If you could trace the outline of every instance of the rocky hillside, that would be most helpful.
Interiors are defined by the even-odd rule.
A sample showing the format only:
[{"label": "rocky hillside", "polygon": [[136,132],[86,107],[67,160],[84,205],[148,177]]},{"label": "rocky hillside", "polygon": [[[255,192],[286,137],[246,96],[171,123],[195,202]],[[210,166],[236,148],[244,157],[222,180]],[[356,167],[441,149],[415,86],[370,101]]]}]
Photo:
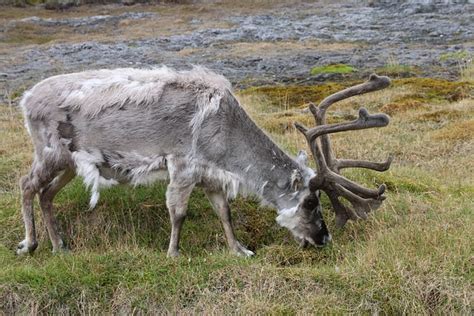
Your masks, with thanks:
[{"label": "rocky hillside", "polygon": [[[122,67],[151,67],[162,64],[178,68],[186,68],[193,64],[202,64],[223,74],[240,86],[280,82],[310,83],[352,77],[365,77],[368,72],[376,71],[397,76],[432,76],[453,79],[459,76],[460,68],[472,59],[474,32],[472,24],[474,5],[463,1],[437,4],[433,1],[404,1],[395,5],[392,1],[347,2],[336,1],[298,2],[294,5],[288,5],[284,1],[251,3],[247,0],[236,6],[227,0],[215,3],[179,5],[138,5],[127,7],[117,5],[81,7],[62,12],[46,11],[40,8],[15,9],[6,7],[0,14],[0,77],[2,90],[13,94],[50,75],[87,69]],[[333,64],[349,66],[345,71],[325,71],[324,67]]]}]

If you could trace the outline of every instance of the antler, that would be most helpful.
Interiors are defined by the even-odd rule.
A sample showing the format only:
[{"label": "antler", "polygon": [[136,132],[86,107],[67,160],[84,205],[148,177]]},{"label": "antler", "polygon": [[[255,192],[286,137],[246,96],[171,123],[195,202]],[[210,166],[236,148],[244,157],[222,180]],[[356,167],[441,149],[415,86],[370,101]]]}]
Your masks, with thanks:
[{"label": "antler", "polygon": [[[340,175],[340,169],[347,168],[365,168],[380,171],[386,171],[394,158],[390,155],[385,162],[379,163],[367,161],[335,159],[331,147],[330,139],[328,134],[344,131],[387,126],[390,118],[384,114],[370,115],[365,108],[359,109],[359,118],[351,122],[332,124],[326,124],[325,114],[330,105],[346,98],[386,88],[391,83],[388,77],[372,74],[368,81],[333,94],[324,99],[319,106],[311,103],[309,108],[315,119],[317,126],[309,129],[296,122],[295,127],[305,136],[317,165],[317,175],[310,182],[310,191],[321,189],[328,195],[336,214],[336,223],[340,228],[350,219],[366,218],[369,211],[377,209],[385,198],[384,194],[386,186],[382,185],[376,190],[365,188]],[[338,198],[343,197],[352,204],[352,208],[345,205]]]}]

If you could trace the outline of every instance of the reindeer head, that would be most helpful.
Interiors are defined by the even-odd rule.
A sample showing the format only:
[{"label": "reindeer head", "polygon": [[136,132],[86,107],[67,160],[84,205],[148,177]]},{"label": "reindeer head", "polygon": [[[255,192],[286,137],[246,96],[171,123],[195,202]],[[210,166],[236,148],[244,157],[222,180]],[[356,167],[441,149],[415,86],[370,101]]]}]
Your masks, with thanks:
[{"label": "reindeer head", "polygon": [[[320,191],[324,191],[331,203],[335,212],[337,227],[343,227],[348,220],[366,219],[369,212],[378,208],[385,198],[384,194],[386,187],[383,183],[377,190],[365,188],[339,174],[342,168],[365,168],[380,171],[385,171],[389,168],[392,161],[391,155],[384,163],[364,161],[336,159],[332,153],[329,134],[338,132],[387,126],[390,118],[384,114],[370,115],[364,107],[359,110],[359,118],[353,121],[335,124],[326,124],[325,114],[330,105],[341,100],[354,96],[382,89],[390,85],[390,78],[372,74],[367,82],[343,90],[327,97],[317,106],[311,103],[309,108],[315,119],[316,127],[309,129],[298,123],[294,125],[305,137],[316,163],[316,175],[311,178],[300,203],[295,208],[282,210],[277,218],[279,224],[289,229],[303,247],[308,243],[317,246],[322,246],[332,239],[328,231],[322,216],[319,197]],[[340,201],[341,197],[347,200],[352,207],[347,206]]]},{"label": "reindeer head", "polygon": [[301,247],[305,247],[309,244],[318,247],[323,246],[331,240],[331,236],[324,221],[322,214],[322,210],[319,198],[320,198],[320,191],[314,192],[305,192],[305,196],[298,205],[292,208],[281,210],[276,220],[280,226],[285,227],[290,230],[294,237]]}]

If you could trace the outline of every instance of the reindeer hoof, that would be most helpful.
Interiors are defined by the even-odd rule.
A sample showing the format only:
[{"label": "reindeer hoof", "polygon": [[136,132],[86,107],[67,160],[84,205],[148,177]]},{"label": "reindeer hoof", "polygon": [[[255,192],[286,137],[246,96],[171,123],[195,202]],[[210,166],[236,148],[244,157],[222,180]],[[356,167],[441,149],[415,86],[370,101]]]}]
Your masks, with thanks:
[{"label": "reindeer hoof", "polygon": [[251,257],[255,255],[255,253],[247,249],[239,243],[238,243],[236,247],[233,249],[233,253],[238,256],[247,257]]},{"label": "reindeer hoof", "polygon": [[53,248],[52,253],[55,254],[66,254],[70,252],[69,248],[63,244],[61,242],[61,245],[59,247],[55,248]]},{"label": "reindeer hoof", "polygon": [[26,240],[24,240],[20,242],[17,247],[16,254],[19,255],[30,254],[34,252],[38,246],[38,244],[35,240],[35,242],[29,242]]},{"label": "reindeer hoof", "polygon": [[180,254],[178,250],[169,250],[167,253],[167,257],[170,258],[175,258],[179,257]]}]

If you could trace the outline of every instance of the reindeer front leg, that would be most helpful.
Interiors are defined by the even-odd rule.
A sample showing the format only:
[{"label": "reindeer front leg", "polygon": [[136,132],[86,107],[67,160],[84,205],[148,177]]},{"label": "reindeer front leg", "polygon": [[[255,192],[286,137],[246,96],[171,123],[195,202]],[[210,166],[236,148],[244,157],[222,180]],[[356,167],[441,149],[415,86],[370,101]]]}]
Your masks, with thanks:
[{"label": "reindeer front leg", "polygon": [[178,186],[171,181],[167,189],[166,196],[166,202],[168,210],[170,215],[170,219],[172,228],[169,246],[167,254],[168,257],[177,257],[179,254],[179,242],[181,230],[183,224],[186,216],[189,198],[194,187],[194,185],[182,186]]},{"label": "reindeer front leg", "polygon": [[231,214],[229,205],[226,197],[223,192],[215,192],[208,189],[204,189],[206,194],[214,209],[220,218],[223,226],[229,248],[235,254],[239,256],[244,256],[249,257],[254,255],[254,253],[243,246],[240,243],[236,238],[233,229],[231,218]]}]

